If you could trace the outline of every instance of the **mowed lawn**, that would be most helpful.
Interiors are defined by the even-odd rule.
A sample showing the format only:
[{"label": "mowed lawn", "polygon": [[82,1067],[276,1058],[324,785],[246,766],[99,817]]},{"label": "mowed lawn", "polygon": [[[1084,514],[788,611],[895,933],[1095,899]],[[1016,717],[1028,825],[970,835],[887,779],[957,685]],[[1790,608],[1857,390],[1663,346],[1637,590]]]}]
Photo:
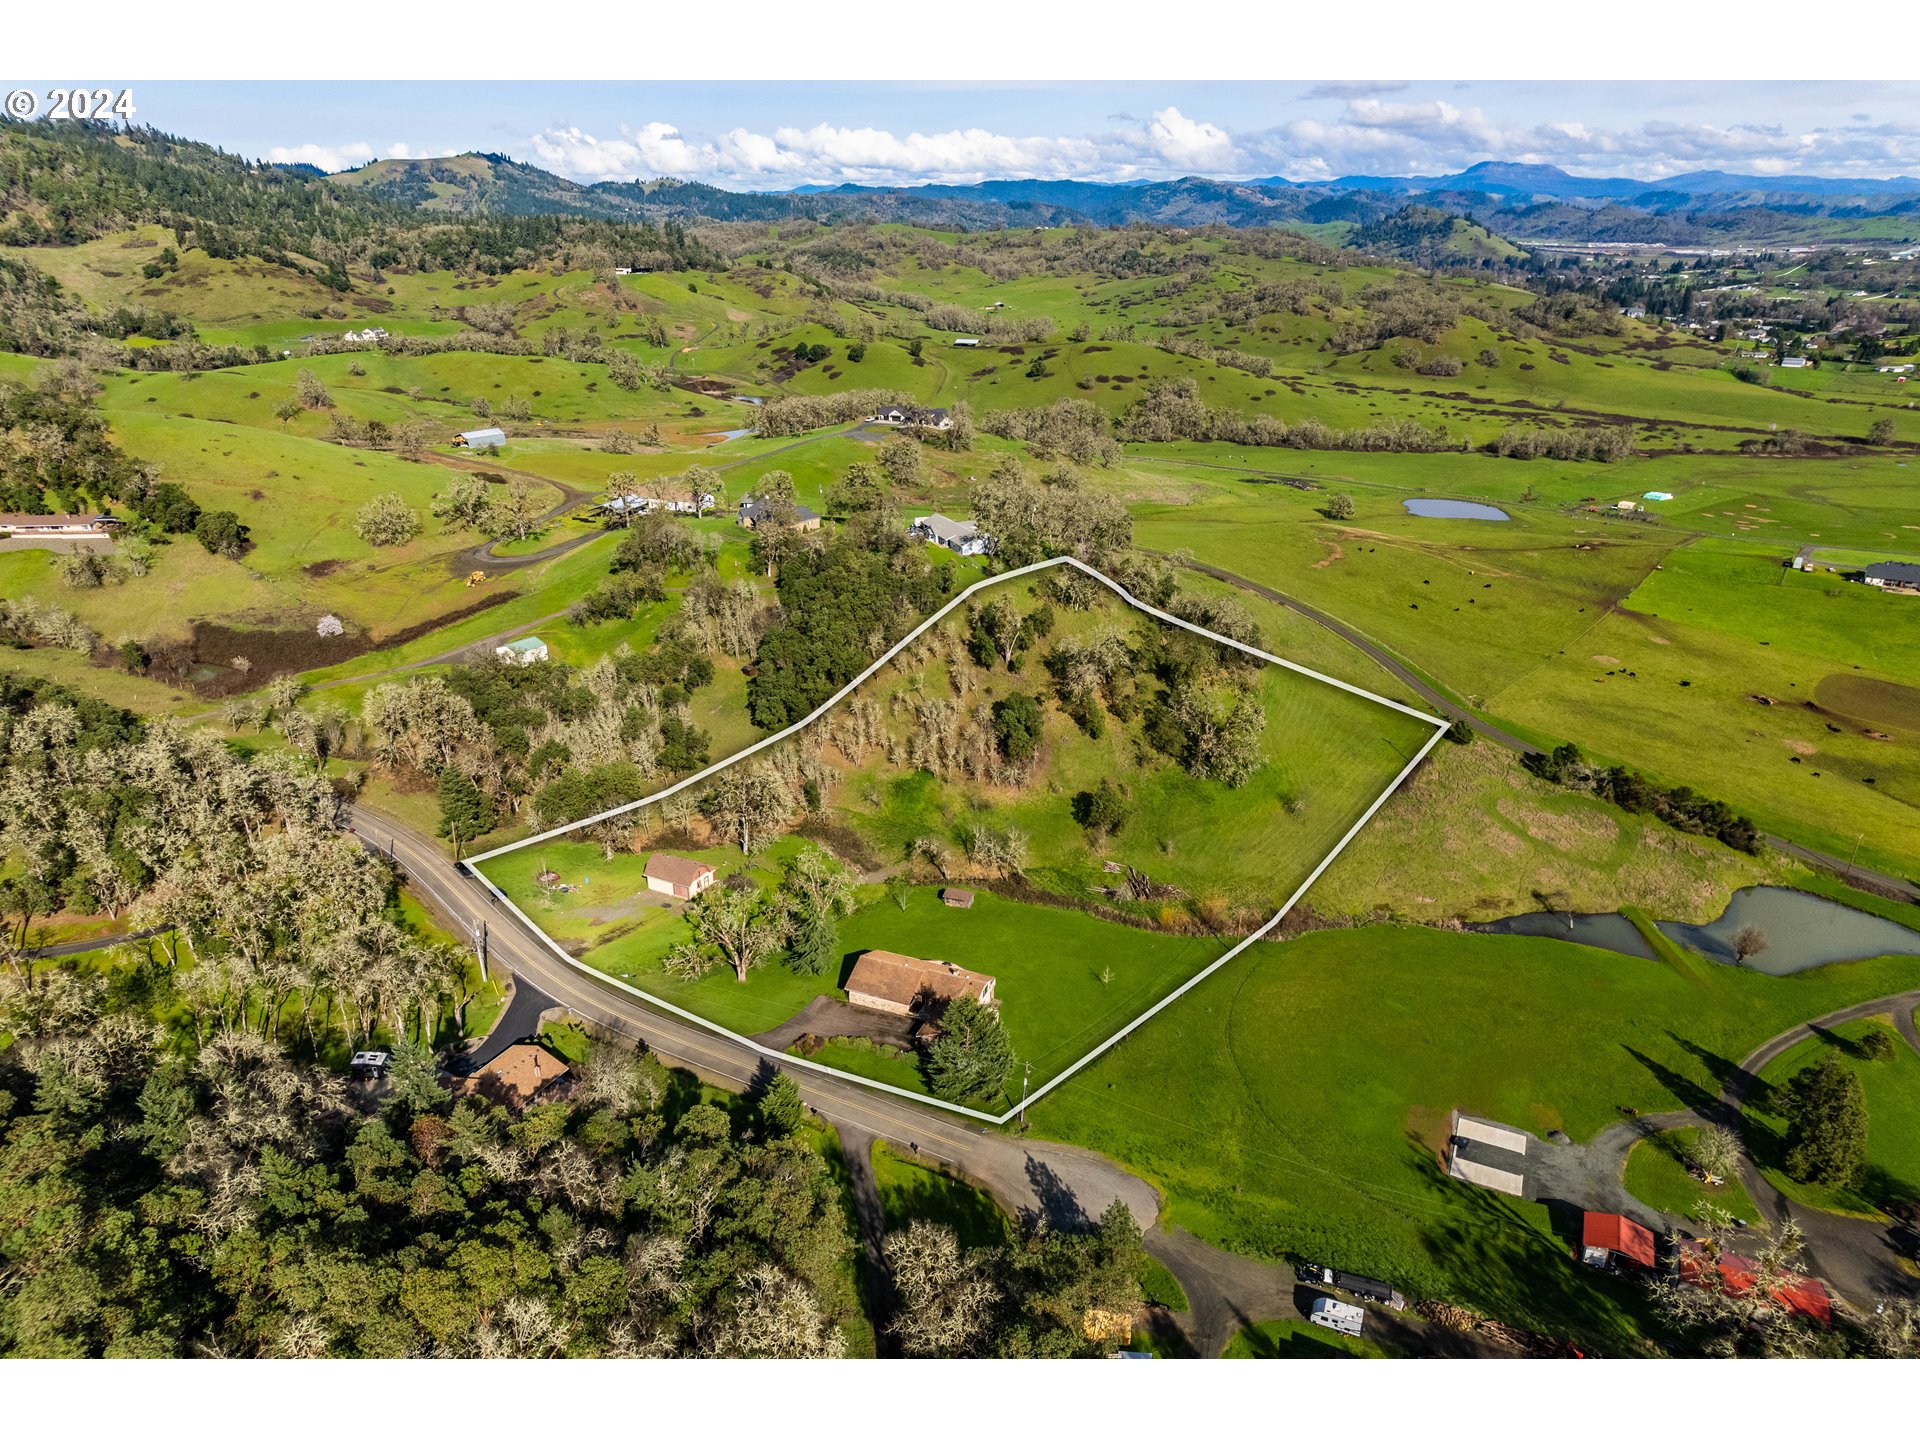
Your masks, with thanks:
[{"label": "mowed lawn", "polygon": [[[1749,1096],[1745,1117],[1749,1142],[1768,1180],[1792,1198],[1813,1207],[1849,1214],[1884,1217],[1888,1207],[1920,1205],[1920,1057],[1883,1018],[1874,1017],[1845,1023],[1802,1041],[1765,1068]],[[1868,1139],[1865,1171],[1857,1185],[1840,1186],[1795,1182],[1780,1168],[1787,1123],[1778,1112],[1778,1093],[1796,1074],[1831,1056],[1860,1077],[1868,1107]],[[1871,1060],[1861,1051],[1859,1042],[1871,1032],[1889,1035],[1896,1047],[1888,1060]]]},{"label": "mowed lawn", "polygon": [[1824,968],[1784,979],[1719,966],[1694,979],[1666,966],[1547,939],[1483,936],[1378,925],[1259,945],[1047,1097],[1031,1113],[1041,1133],[1108,1153],[1155,1184],[1170,1202],[1165,1218],[1214,1243],[1260,1257],[1303,1256],[1386,1278],[1414,1297],[1443,1296],[1519,1324],[1581,1338],[1605,1354],[1635,1350],[1645,1322],[1633,1292],[1599,1283],[1578,1268],[1546,1209],[1447,1179],[1441,1168],[1450,1111],[1456,1106],[1541,1133],[1555,1126],[1584,1141],[1618,1118],[1618,1105],[1661,1111],[1717,1095],[1725,1068],[1764,1040],[1813,1015],[1920,984],[1920,959],[1885,959]]},{"label": "mowed lawn", "polygon": [[[681,904],[645,894],[645,854],[617,853],[610,863],[597,845],[558,839],[483,863],[485,873],[553,939],[612,976],[746,1036],[773,1029],[821,995],[838,995],[854,959],[866,949],[885,949],[960,965],[996,976],[1002,1017],[1020,1061],[1032,1061],[1034,1085],[1042,1083],[1225,951],[1219,939],[1145,932],[1073,911],[979,894],[969,911],[945,907],[934,887],[914,887],[903,908],[867,886],[861,908],[841,922],[842,964],[818,977],[795,973],[774,957],[740,981],[724,966],[692,982],[669,976],[661,964],[670,948],[693,938]],[[804,843],[790,836],[749,859],[730,849],[674,850],[714,864],[723,876],[740,873],[769,889],[778,884],[781,861]],[[858,1047],[840,1046],[816,1058],[898,1085],[912,1065]],[[541,889],[535,877],[548,866],[571,888],[567,893]]]},{"label": "mowed lawn", "polygon": [[1709,1186],[1694,1177],[1685,1163],[1691,1144],[1699,1129],[1690,1127],[1663,1131],[1634,1145],[1629,1152],[1624,1173],[1624,1186],[1634,1198],[1665,1213],[1698,1223],[1703,1205],[1710,1204],[1753,1226],[1762,1219],[1737,1172],[1724,1178],[1723,1185]]}]

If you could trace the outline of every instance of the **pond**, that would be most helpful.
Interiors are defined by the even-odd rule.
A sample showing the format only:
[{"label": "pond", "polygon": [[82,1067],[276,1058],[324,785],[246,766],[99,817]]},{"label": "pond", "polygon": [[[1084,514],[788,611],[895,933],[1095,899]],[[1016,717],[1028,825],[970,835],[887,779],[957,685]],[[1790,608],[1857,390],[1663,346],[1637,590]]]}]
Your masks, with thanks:
[{"label": "pond", "polygon": [[[1746,967],[1775,975],[1787,975],[1826,964],[1887,955],[1920,955],[1920,931],[1810,893],[1783,887],[1765,886],[1737,890],[1720,918],[1703,925],[1669,921],[1657,921],[1657,928],[1670,939],[1710,959],[1735,965],[1735,938],[1744,927],[1757,927],[1767,945],[1745,961]],[[1565,939],[1643,958],[1655,958],[1647,942],[1623,915],[1575,915],[1535,912],[1468,927],[1484,933],[1537,935]]]},{"label": "pond", "polygon": [[1499,508],[1486,504],[1448,499],[1414,498],[1403,500],[1403,506],[1410,514],[1430,518],[1454,518],[1475,520],[1508,521],[1511,517]]},{"label": "pond", "polygon": [[751,428],[740,428],[714,432],[704,432],[711,437],[717,437],[723,441],[729,441],[752,435],[755,431]]}]

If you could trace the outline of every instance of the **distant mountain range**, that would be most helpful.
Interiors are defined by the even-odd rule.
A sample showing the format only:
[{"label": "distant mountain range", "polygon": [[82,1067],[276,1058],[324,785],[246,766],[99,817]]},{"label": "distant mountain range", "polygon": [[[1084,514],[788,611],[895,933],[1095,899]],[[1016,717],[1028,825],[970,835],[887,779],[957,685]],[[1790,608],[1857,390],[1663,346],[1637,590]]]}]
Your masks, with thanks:
[{"label": "distant mountain range", "polygon": [[700,183],[667,180],[581,184],[498,154],[466,154],[438,159],[383,160],[329,177],[332,183],[410,208],[466,215],[574,215],[616,220],[874,219],[975,228],[1078,224],[1374,225],[1410,205],[1466,218],[1511,240],[1603,240],[1657,243],[1779,243],[1808,238],[1899,240],[1920,235],[1920,180],[1745,175],[1703,170],[1650,182],[1625,177],[1578,177],[1552,166],[1485,162],[1448,176],[1361,176],[1306,182],[1277,177],[1240,181],[1198,177],[1130,184],[1026,179],[909,187],[805,186],[782,192],[735,192]]}]

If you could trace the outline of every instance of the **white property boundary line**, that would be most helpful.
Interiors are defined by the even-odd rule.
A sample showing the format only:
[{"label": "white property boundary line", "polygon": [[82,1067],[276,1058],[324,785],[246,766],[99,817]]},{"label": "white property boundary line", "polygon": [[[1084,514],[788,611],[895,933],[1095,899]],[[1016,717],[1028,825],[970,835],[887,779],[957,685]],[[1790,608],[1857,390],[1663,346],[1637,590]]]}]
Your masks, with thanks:
[{"label": "white property boundary line", "polygon": [[1110,577],[1073,556],[1061,556],[981,580],[956,595],[835,694],[796,723],[654,794],[471,857],[459,863],[541,940],[560,961],[595,982],[621,990],[654,1007],[732,1041],[771,1060],[936,1107],[993,1125],[1002,1125],[1017,1115],[1017,1105],[995,1115],[778,1051],[588,965],[567,952],[477,868],[480,863],[663,800],[803,731],[882,669],[934,625],[983,589],[1060,565],[1075,567],[1111,590],[1127,604],[1166,623],[1433,725],[1433,733],[1270,919],[1230,949],[1026,1097],[1027,1104],[1040,1099],[1272,931],[1441,739],[1450,722],[1331,676],[1216,633],[1137,599]]}]

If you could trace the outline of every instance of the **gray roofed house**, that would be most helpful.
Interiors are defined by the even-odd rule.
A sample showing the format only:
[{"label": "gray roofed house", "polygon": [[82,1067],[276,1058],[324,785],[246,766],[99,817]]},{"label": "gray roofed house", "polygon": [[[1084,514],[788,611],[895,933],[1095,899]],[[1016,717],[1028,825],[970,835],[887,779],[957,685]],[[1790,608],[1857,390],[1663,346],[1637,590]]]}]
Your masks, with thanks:
[{"label": "gray roofed house", "polygon": [[[739,525],[751,529],[770,518],[771,513],[766,505],[755,497],[749,496],[741,500],[737,521]],[[804,530],[818,529],[822,521],[818,513],[803,505],[796,504],[793,528]]]},{"label": "gray roofed house", "polygon": [[973,521],[957,521],[938,514],[915,518],[911,532],[930,543],[939,545],[961,556],[978,556],[986,553],[989,547],[989,539]]},{"label": "gray roofed house", "polygon": [[505,445],[506,437],[504,431],[496,427],[488,427],[472,431],[461,432],[453,443],[470,449],[497,448]]},{"label": "gray roofed house", "polygon": [[911,427],[944,430],[952,428],[954,422],[949,410],[943,407],[930,408],[907,405],[887,405],[879,408],[869,419],[870,423],[891,424]]},{"label": "gray roofed house", "polygon": [[1888,561],[1866,566],[1862,573],[1862,580],[1868,585],[1920,592],[1920,563]]}]

